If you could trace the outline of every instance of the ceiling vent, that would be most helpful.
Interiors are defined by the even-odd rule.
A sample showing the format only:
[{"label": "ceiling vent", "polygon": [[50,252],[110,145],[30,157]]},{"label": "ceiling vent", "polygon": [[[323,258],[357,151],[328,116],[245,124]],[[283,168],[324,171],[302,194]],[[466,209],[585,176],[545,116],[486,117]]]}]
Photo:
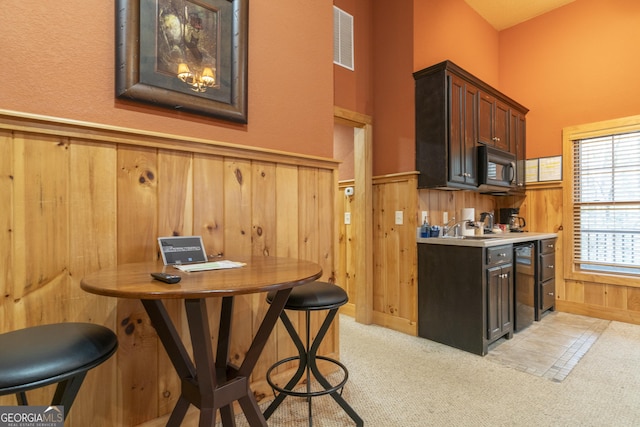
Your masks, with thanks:
[{"label": "ceiling vent", "polygon": [[334,63],[353,71],[354,70],[353,37],[353,16],[334,6]]}]

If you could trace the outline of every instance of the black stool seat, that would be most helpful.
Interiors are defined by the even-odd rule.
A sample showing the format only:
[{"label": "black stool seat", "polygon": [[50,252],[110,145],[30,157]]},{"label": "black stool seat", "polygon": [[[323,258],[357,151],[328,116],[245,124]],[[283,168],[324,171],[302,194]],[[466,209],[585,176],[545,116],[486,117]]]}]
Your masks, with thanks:
[{"label": "black stool seat", "polygon": [[[320,282],[312,282],[292,289],[280,318],[292,339],[298,351],[298,355],[280,360],[269,368],[266,375],[267,381],[274,391],[280,392],[264,412],[265,419],[268,419],[287,396],[303,397],[307,399],[309,410],[309,425],[312,426],[312,415],[311,398],[328,394],[339,404],[358,426],[364,426],[363,421],[342,397],[341,392],[348,379],[348,370],[340,361],[324,356],[318,356],[317,351],[340,307],[348,302],[348,296],[344,289],[332,283]],[[294,360],[298,361],[298,369],[292,377],[284,387],[275,384],[271,378],[271,374],[274,369],[283,364]],[[317,359],[326,361],[340,368],[344,375],[342,381],[335,385],[331,384],[321,373],[317,366]],[[299,335],[284,310],[305,311],[306,317],[306,347],[302,342]],[[310,311],[329,310],[314,340],[310,344]],[[306,371],[306,391],[297,391],[293,390]],[[323,389],[315,391],[311,391],[311,373]],[[275,297],[276,291],[267,293],[267,302],[271,304]]]},{"label": "black stool seat", "polygon": [[87,371],[106,361],[116,351],[118,344],[116,335],[109,329],[103,326],[89,323],[60,323],[32,327],[0,334],[0,395],[17,393],[18,403],[22,405],[28,404],[24,392],[59,382],[52,404],[65,406],[65,419]]},{"label": "black stool seat", "polygon": [[[330,309],[341,306],[348,302],[348,295],[342,288],[334,284],[323,282],[312,282],[312,283],[299,286],[292,289],[284,308],[290,310],[304,311],[305,310],[321,310]],[[267,302],[271,304],[277,291],[272,291],[267,294]]]}]

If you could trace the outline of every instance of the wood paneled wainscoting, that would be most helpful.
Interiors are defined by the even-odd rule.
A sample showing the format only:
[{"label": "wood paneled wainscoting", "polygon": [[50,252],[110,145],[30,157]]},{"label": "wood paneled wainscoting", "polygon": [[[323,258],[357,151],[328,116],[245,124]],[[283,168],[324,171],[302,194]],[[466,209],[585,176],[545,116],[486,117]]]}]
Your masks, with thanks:
[{"label": "wood paneled wainscoting", "polygon": [[[417,190],[417,172],[407,173],[373,177],[373,249],[374,273],[372,283],[366,285],[372,287],[373,297],[373,323],[412,335],[417,335],[417,254],[416,229],[420,225],[421,211],[427,210],[432,224],[442,224],[442,213],[447,211],[450,219],[458,217],[463,207],[475,207],[478,214],[483,211],[490,211],[496,209],[496,197],[465,191]],[[339,186],[342,198],[338,197],[337,206],[339,245],[336,279],[338,283],[343,283],[350,294],[350,301],[354,301],[355,282],[359,279],[352,273],[353,253],[350,243],[359,236],[353,236],[351,228],[342,220],[346,211],[352,216],[359,213],[353,211],[353,196],[344,196],[344,188],[353,185],[353,181],[341,181]],[[403,224],[396,224],[396,212],[402,212]],[[350,305],[345,312],[349,313],[354,307]]]},{"label": "wood paneled wainscoting", "polygon": [[[0,328],[2,332],[38,324],[81,320],[105,325],[117,332],[120,344],[116,357],[89,373],[67,422],[71,426],[134,426],[170,413],[180,393],[180,384],[140,302],[103,297],[83,292],[78,284],[86,273],[117,264],[158,259],[157,237],[164,235],[202,235],[208,253],[233,258],[234,254],[294,257],[318,262],[324,269],[323,280],[333,280],[335,256],[334,207],[337,184],[337,164],[334,160],[252,148],[205,140],[198,140],[4,111],[0,111],[0,222],[2,232],[0,286]],[[256,326],[266,310],[264,295],[254,294],[236,300],[232,357],[241,363]],[[277,360],[297,353],[284,328],[279,324],[255,369],[251,385],[259,400],[272,392],[264,380],[267,368]],[[170,301],[167,308],[188,342],[188,331],[181,301]],[[335,327],[323,342],[321,353],[338,357],[338,335]],[[31,403],[44,405],[51,388],[30,395]],[[0,397],[0,405],[15,405],[14,396]],[[216,315],[218,301],[210,300],[210,310]]]},{"label": "wood paneled wainscoting", "polygon": [[[363,285],[372,290],[373,299],[372,316],[373,323],[410,334],[416,335],[417,283],[417,255],[415,238],[417,199],[417,176],[413,173],[377,177],[373,179],[373,246],[373,280]],[[350,302],[343,311],[348,314],[356,313],[352,302],[356,300],[355,296],[356,282],[363,279],[356,276],[353,271],[354,255],[351,242],[361,236],[354,235],[350,226],[343,221],[346,213],[352,216],[362,214],[353,210],[353,196],[344,196],[344,187],[353,186],[353,181],[341,181],[339,187],[343,204],[338,201],[336,214],[340,220],[338,227],[338,240],[339,252],[336,273],[337,283],[343,283],[349,294]],[[403,224],[395,224],[396,211],[402,212]]]},{"label": "wood paneled wainscoting", "polygon": [[521,211],[529,222],[531,231],[552,231],[558,233],[556,260],[556,310],[599,318],[636,324],[640,324],[640,289],[636,286],[625,286],[623,281],[619,284],[598,283],[597,281],[579,281],[565,278],[563,273],[565,269],[564,260],[569,258],[572,249],[567,245],[568,240],[563,231],[563,192],[568,190],[564,188],[562,182],[551,182],[528,185],[526,199],[522,204]]}]

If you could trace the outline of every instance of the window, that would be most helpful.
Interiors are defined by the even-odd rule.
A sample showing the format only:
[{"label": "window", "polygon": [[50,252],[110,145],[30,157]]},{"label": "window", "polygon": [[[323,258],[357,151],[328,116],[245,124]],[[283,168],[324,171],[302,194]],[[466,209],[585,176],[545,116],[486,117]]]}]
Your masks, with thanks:
[{"label": "window", "polygon": [[573,271],[585,274],[599,274],[640,277],[640,128],[640,116],[636,123],[631,125],[624,119],[619,126],[611,126],[609,122],[589,125],[582,129],[573,129],[569,138],[565,137],[565,144],[570,144],[570,151],[565,146],[565,153],[571,156],[573,174],[570,192],[569,209],[571,217],[572,261]]}]

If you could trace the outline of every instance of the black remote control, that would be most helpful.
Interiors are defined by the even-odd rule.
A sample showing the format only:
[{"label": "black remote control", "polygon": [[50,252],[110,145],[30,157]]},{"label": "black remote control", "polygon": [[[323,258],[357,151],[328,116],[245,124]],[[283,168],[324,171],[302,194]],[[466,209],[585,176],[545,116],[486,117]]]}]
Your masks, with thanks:
[{"label": "black remote control", "polygon": [[166,273],[150,273],[153,278],[160,281],[170,284],[174,284],[180,282],[181,278],[180,276]]}]

